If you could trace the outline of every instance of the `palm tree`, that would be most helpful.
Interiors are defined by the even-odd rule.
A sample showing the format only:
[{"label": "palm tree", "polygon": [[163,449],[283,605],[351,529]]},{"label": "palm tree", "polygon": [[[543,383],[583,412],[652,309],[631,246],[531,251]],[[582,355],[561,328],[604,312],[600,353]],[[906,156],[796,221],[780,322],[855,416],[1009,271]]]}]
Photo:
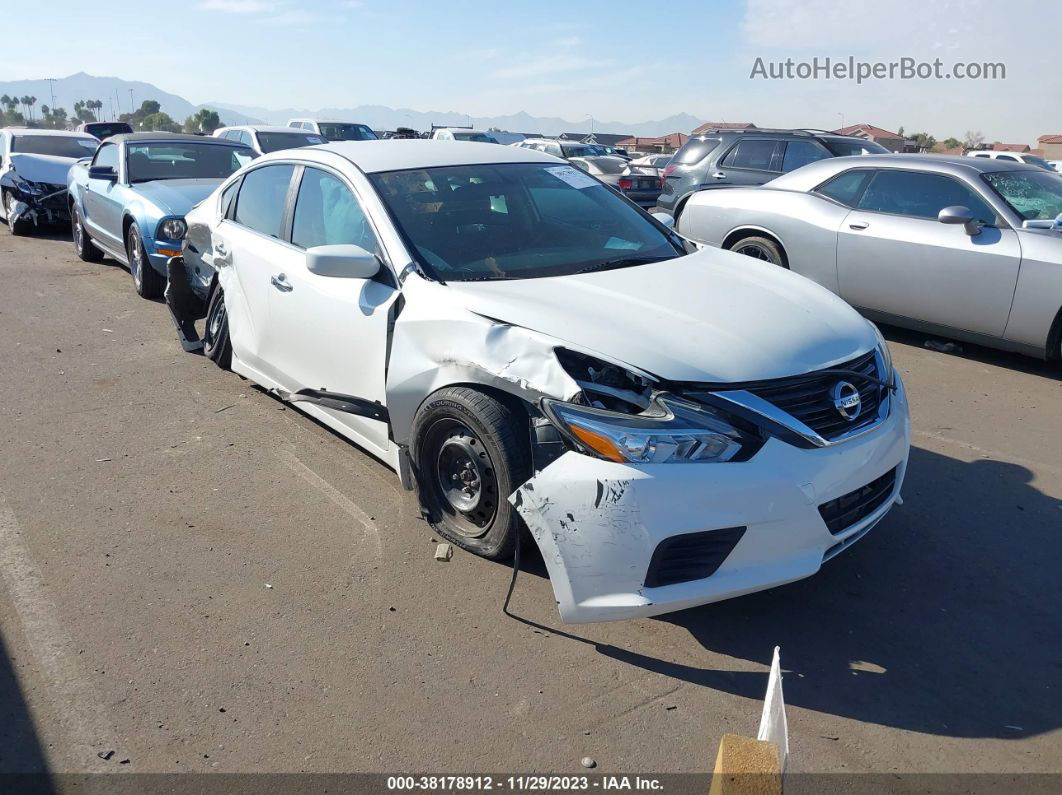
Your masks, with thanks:
[{"label": "palm tree", "polygon": [[37,99],[35,96],[30,96],[26,99],[28,99],[28,104],[30,112],[30,119],[32,120],[33,117],[32,112],[33,105],[36,103]]}]

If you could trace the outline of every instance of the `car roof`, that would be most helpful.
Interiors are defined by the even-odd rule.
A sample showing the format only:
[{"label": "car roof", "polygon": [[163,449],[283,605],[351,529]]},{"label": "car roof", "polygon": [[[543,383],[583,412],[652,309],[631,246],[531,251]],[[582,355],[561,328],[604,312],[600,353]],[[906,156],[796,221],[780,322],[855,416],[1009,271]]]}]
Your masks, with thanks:
[{"label": "car roof", "polygon": [[948,156],[893,153],[885,155],[869,155],[828,158],[816,161],[777,178],[766,184],[772,188],[803,191],[810,190],[836,174],[852,168],[884,168],[934,172],[969,177],[982,173],[1009,171],[1043,171],[1036,166],[1020,163],[984,158],[970,158],[962,156]]},{"label": "car roof", "polygon": [[26,127],[4,127],[3,131],[8,132],[14,135],[37,135],[63,137],[74,137],[78,138],[93,137],[86,133],[73,131],[50,129],[42,129]]},{"label": "car roof", "polygon": [[182,142],[189,143],[196,142],[203,143],[203,142],[220,145],[241,146],[238,142],[216,138],[212,136],[162,132],[140,132],[115,135],[107,139],[108,143],[114,142],[118,143],[125,142],[129,143],[146,142]]},{"label": "car roof", "polygon": [[279,125],[256,125],[251,124],[247,125],[231,125],[219,128],[215,132],[215,133],[233,129],[260,132],[269,132],[293,134],[301,134],[309,133],[310,131]]},{"label": "car roof", "polygon": [[426,139],[389,139],[372,141],[352,141],[336,142],[293,150],[283,150],[263,156],[256,163],[280,159],[314,159],[317,153],[332,152],[346,159],[366,173],[463,165],[513,163],[546,163],[561,166],[565,161],[542,152],[475,142],[441,141]]}]

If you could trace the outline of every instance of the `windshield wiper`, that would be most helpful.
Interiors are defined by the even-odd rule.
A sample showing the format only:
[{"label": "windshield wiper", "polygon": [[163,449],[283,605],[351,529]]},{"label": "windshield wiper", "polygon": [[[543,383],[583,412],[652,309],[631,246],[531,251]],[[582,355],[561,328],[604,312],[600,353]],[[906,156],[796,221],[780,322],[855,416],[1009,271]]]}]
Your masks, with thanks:
[{"label": "windshield wiper", "polygon": [[587,266],[574,272],[576,274],[580,274],[592,272],[609,270],[654,263],[672,259],[668,257],[622,257],[602,262]]}]

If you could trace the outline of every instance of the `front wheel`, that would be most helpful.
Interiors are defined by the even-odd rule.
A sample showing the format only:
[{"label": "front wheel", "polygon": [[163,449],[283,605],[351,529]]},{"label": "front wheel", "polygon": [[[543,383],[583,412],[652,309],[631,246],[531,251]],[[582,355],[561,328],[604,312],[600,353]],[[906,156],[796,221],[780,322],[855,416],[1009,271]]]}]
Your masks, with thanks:
[{"label": "front wheel", "polygon": [[165,278],[155,270],[149,259],[135,223],[129,225],[126,237],[126,248],[129,267],[137,294],[146,299],[156,299],[162,296],[165,288]]},{"label": "front wheel", "polygon": [[25,218],[15,221],[12,220],[15,214],[15,209],[17,202],[16,198],[10,193],[3,194],[4,209],[9,231],[13,236],[25,236],[29,230],[30,222]]},{"label": "front wheel", "polygon": [[774,241],[768,238],[760,236],[750,236],[736,241],[730,246],[729,250],[782,267],[789,268],[780,246]]},{"label": "front wheel", "polygon": [[519,409],[480,391],[465,387],[449,387],[432,396],[418,409],[413,428],[413,459],[416,463],[420,497],[432,525],[443,537],[464,549],[490,559],[507,559],[512,555],[517,535],[523,526],[518,513],[506,498],[532,475],[526,418]]}]

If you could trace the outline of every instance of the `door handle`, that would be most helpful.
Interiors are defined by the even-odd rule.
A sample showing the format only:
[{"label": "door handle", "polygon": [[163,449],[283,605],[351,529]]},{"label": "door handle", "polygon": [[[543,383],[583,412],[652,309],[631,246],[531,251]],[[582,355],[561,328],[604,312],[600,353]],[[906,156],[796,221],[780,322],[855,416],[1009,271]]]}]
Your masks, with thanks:
[{"label": "door handle", "polygon": [[849,224],[850,229],[857,230],[863,230],[869,227],[869,223],[864,221],[857,221]]},{"label": "door handle", "polygon": [[271,277],[271,283],[274,287],[282,292],[290,292],[293,290],[293,286],[287,280],[285,274],[282,273]]},{"label": "door handle", "polygon": [[714,179],[725,179],[726,175],[724,172],[718,171],[709,175]]}]

